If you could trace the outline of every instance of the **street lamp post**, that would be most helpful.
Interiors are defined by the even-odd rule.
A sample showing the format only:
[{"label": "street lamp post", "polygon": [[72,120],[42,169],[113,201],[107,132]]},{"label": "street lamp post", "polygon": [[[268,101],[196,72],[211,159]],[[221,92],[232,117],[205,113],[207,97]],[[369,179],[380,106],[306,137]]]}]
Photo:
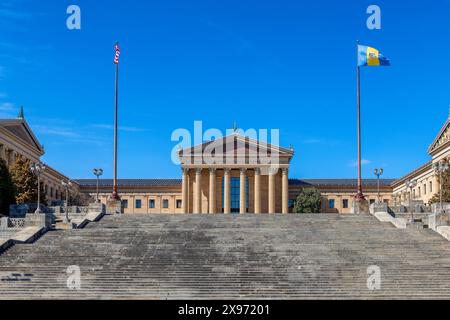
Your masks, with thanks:
[{"label": "street lamp post", "polygon": [[69,179],[67,182],[63,180],[62,179],[61,183],[65,190],[66,194],[65,214],[65,222],[68,223],[70,222],[68,210],[69,193],[69,189],[72,185],[72,183]]},{"label": "street lamp post", "polygon": [[376,177],[377,175],[377,192],[378,202],[381,202],[380,191],[380,176],[384,175],[383,174],[383,169],[381,168],[379,169],[374,169],[374,173]]},{"label": "street lamp post", "polygon": [[99,177],[103,175],[103,169],[98,169],[94,168],[93,170],[93,174],[97,177],[96,194],[96,203],[99,203]]},{"label": "street lamp post", "polygon": [[42,212],[40,209],[40,177],[42,173],[46,168],[46,166],[42,163],[38,163],[34,164],[34,162],[29,169],[33,172],[32,173],[36,174],[38,183],[38,191],[37,208],[35,212],[37,214],[43,213]]},{"label": "street lamp post", "polygon": [[450,168],[449,164],[441,161],[438,163],[433,164],[433,168],[435,172],[439,174],[440,192],[440,212],[442,215],[443,211],[442,190],[442,173],[444,172]]},{"label": "street lamp post", "polygon": [[412,197],[413,187],[414,189],[417,185],[417,180],[409,180],[404,184],[407,186],[405,187],[410,189],[409,200],[409,208],[411,211],[411,223],[414,223],[414,217],[412,205]]}]

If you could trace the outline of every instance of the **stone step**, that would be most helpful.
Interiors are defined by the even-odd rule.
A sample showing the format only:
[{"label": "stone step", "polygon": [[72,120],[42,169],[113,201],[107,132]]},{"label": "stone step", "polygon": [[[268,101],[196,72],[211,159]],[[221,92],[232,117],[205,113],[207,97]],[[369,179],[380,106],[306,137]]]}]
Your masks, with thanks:
[{"label": "stone step", "polygon": [[[397,229],[388,223],[381,223],[373,216],[309,215],[124,215],[104,217],[99,223],[89,224],[85,229],[52,231],[35,243],[14,247],[0,257],[0,278],[13,273],[33,273],[30,282],[0,282],[0,291],[6,296],[21,299],[34,298],[59,299],[140,298],[167,299],[217,298],[221,299],[250,298],[326,298],[355,299],[430,298],[450,298],[450,249],[447,241],[438,234],[426,229]],[[82,291],[69,291],[66,286],[68,265],[79,265],[81,270]],[[381,268],[382,290],[375,292],[367,289],[367,267],[373,264]]]}]

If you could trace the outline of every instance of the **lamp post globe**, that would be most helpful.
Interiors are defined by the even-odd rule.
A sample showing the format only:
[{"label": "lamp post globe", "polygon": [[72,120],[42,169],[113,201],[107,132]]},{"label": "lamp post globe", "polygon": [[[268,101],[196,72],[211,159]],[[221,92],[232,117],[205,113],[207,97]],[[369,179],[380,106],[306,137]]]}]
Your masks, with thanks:
[{"label": "lamp post globe", "polygon": [[93,170],[93,174],[95,175],[97,179],[96,184],[96,203],[99,203],[99,179],[103,174],[103,169],[99,168],[101,169],[94,168]]},{"label": "lamp post globe", "polygon": [[411,213],[411,224],[415,223],[414,222],[414,214],[412,204],[412,200],[413,190],[417,185],[417,180],[408,180],[405,184],[406,188],[408,188],[410,189],[409,196],[409,209]]},{"label": "lamp post globe", "polygon": [[381,177],[383,173],[383,169],[381,167],[380,169],[376,168],[375,170],[374,168],[374,174],[377,178],[377,194],[378,202],[381,202],[380,189],[380,175]]},{"label": "lamp post globe", "polygon": [[40,202],[40,181],[41,175],[46,168],[46,166],[42,163],[33,163],[30,167],[31,172],[36,175],[37,179],[37,208],[35,212],[37,214],[43,213],[42,212],[40,208],[41,207]]},{"label": "lamp post globe", "polygon": [[72,185],[71,179],[66,182],[67,181],[62,180],[61,183],[61,184],[65,190],[66,195],[65,212],[65,223],[69,223],[70,222],[68,208],[69,194],[69,190]]}]

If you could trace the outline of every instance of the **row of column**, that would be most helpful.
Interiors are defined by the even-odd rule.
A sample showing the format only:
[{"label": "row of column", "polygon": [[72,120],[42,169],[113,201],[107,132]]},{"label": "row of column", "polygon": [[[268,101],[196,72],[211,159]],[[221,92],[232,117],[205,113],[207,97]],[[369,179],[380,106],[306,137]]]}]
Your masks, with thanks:
[{"label": "row of column", "polygon": [[[198,167],[195,171],[195,180],[193,194],[193,213],[201,213],[202,202],[201,191],[202,169]],[[212,167],[209,171],[209,190],[208,213],[216,214],[216,169]],[[268,213],[272,214],[276,212],[275,180],[278,169],[269,173],[268,178]],[[224,173],[224,213],[231,213],[231,169],[225,168]],[[261,213],[261,170],[256,167],[254,177],[254,213],[258,214]],[[282,213],[289,213],[289,189],[288,168],[282,168]],[[247,178],[246,173],[247,169],[241,167],[240,172],[240,214],[246,213],[247,204],[246,183]],[[188,201],[189,197],[188,193],[189,187],[189,169],[183,169],[182,178],[182,203],[183,213],[188,213],[189,209]]]},{"label": "row of column", "polygon": [[0,158],[4,159],[7,165],[11,165],[15,162],[17,155],[17,154],[14,150],[10,149],[9,149],[4,145],[0,145]]}]

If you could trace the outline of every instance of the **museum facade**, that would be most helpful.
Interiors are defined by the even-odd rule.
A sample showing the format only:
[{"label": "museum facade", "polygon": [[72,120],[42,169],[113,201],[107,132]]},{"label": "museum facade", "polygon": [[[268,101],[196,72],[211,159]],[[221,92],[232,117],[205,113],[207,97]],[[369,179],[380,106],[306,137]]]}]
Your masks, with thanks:
[{"label": "museum facade", "polygon": [[[200,213],[204,214],[231,213],[243,214],[247,213],[258,214],[290,213],[297,197],[304,188],[314,187],[320,190],[322,195],[322,212],[347,214],[351,211],[357,183],[356,179],[289,179],[290,162],[294,155],[294,150],[269,144],[234,133],[229,136],[179,151],[181,175],[180,179],[119,179],[118,186],[125,213]],[[363,181],[364,192],[371,203],[378,200],[390,203],[392,192],[390,184],[393,180],[380,179],[379,190],[376,179],[367,179]],[[101,179],[99,183],[99,197],[101,202],[105,204],[110,196],[113,184],[113,180]],[[77,180],[82,190],[96,197],[97,180],[93,179]]]},{"label": "museum facade", "polygon": [[[36,164],[41,162],[41,158],[45,153],[44,147],[39,142],[23,116],[23,110],[16,119],[0,119],[0,158],[3,159],[8,167],[12,166],[19,156],[30,160],[30,162]],[[68,182],[69,178],[50,166],[47,165],[41,176],[41,189],[46,193],[46,197],[49,202],[63,200],[65,196],[64,188],[60,182],[63,180]],[[73,187],[78,188],[76,184]]]},{"label": "museum facade", "polygon": [[450,111],[449,113],[449,117],[441,128],[438,134],[428,148],[427,152],[430,157],[430,160],[413,171],[392,183],[393,191],[393,202],[407,206],[410,200],[416,202],[428,204],[435,194],[439,194],[440,189],[439,178],[439,172],[436,168],[441,164],[448,164],[450,161]]},{"label": "museum facade", "polygon": [[[235,213],[270,214],[291,212],[296,198],[304,188],[315,187],[322,193],[322,213],[350,214],[357,185],[356,179],[295,179],[289,176],[291,162],[295,151],[291,148],[285,148],[245,137],[236,132],[228,136],[178,151],[180,163],[180,177],[173,179],[118,179],[118,190],[121,197],[124,214],[165,213],[183,214],[200,213],[204,214]],[[398,180],[379,179],[379,187],[376,179],[363,179],[363,191],[370,203],[382,201],[394,206],[408,205],[411,200],[421,203],[427,204],[440,190],[436,164],[447,163],[450,159],[450,117],[443,126],[428,150],[431,160]],[[0,157],[10,166],[20,154],[34,163],[38,163],[45,152],[21,113],[17,119],[0,119]],[[47,165],[40,181],[49,201],[64,200],[62,180],[66,181],[70,178]],[[96,198],[97,181],[93,179],[74,180],[73,187]],[[105,204],[112,191],[112,179],[99,179],[99,200]]]}]

